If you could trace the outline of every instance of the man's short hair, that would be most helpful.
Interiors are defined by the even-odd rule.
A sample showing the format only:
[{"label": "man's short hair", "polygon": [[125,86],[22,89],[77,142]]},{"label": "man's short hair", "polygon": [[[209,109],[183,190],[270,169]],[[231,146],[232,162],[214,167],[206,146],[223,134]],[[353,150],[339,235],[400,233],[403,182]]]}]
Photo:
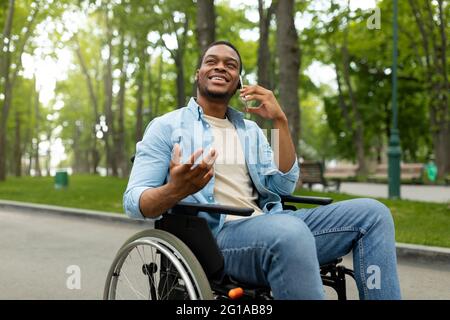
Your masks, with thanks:
[{"label": "man's short hair", "polygon": [[224,40],[218,40],[220,41],[216,41],[208,45],[208,46],[203,52],[200,59],[200,65],[202,64],[204,57],[207,51],[212,47],[219,45],[225,45],[231,48],[237,53],[239,60],[239,75],[240,73],[241,75],[243,66],[242,65],[242,60],[239,52],[235,46],[229,42]]}]

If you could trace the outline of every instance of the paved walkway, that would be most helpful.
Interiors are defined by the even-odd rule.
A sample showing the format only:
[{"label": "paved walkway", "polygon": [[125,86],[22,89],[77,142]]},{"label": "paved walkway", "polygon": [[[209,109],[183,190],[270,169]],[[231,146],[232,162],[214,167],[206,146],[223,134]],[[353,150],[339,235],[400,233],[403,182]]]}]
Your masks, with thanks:
[{"label": "paved walkway", "polygon": [[[401,198],[407,200],[412,200],[434,202],[450,202],[450,186],[439,186],[417,185],[401,185]],[[341,184],[341,192],[361,196],[366,196],[384,198],[388,197],[388,184],[362,183],[345,182]],[[316,186],[320,188],[322,186]]]},{"label": "paved walkway", "polygon": [[[3,257],[0,264],[0,299],[101,299],[107,272],[116,252],[126,239],[136,232],[150,225],[133,225],[108,219],[101,220],[72,215],[61,215],[27,210],[0,208],[0,257]],[[414,259],[399,259],[399,274],[403,299],[450,299],[450,269],[448,264],[418,261]],[[68,277],[72,274],[71,266],[79,266],[81,273],[81,288],[69,290],[67,286]],[[354,281],[348,281],[348,297],[354,300],[358,297]],[[327,287],[327,298],[335,299],[334,293]],[[347,256],[344,263],[350,267],[352,263],[351,257]]]}]

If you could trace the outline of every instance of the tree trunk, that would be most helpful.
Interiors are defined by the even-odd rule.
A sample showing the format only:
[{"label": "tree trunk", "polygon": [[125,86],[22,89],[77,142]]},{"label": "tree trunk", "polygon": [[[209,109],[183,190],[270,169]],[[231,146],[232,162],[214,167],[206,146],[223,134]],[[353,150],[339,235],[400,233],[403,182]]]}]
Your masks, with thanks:
[{"label": "tree trunk", "polygon": [[279,59],[280,79],[280,99],[281,105],[284,110],[289,121],[289,125],[294,145],[298,155],[299,153],[300,129],[300,104],[298,91],[299,87],[300,55],[300,51],[298,43],[298,37],[294,22],[294,0],[277,1],[276,15],[277,29],[277,46]]},{"label": "tree trunk", "polygon": [[197,40],[199,48],[201,53],[206,49],[208,45],[215,41],[215,31],[216,27],[215,22],[216,17],[215,12],[214,0],[197,0],[197,23],[196,27],[197,35]]},{"label": "tree trunk", "polygon": [[[197,43],[199,48],[200,54],[198,58],[197,65],[197,69],[200,67],[201,61],[200,62],[201,55],[206,49],[208,45],[215,41],[216,37],[216,24],[215,22],[216,18],[214,0],[197,0],[197,18],[196,23]],[[192,90],[192,96],[196,96],[197,92],[197,85],[195,81]]]},{"label": "tree trunk", "polygon": [[108,129],[104,137],[105,141],[105,145],[107,160],[107,173],[108,175],[112,174],[114,176],[118,175],[117,163],[113,153],[114,147],[114,139],[115,135],[114,124],[114,118],[112,109],[113,97],[113,93],[112,88],[113,84],[112,73],[112,57],[113,53],[112,38],[113,37],[110,23],[108,15],[108,9],[106,9],[105,14],[105,18],[107,34],[107,46],[109,51],[109,55],[107,59],[106,64],[104,76],[105,98],[104,107],[106,122]]},{"label": "tree trunk", "polygon": [[[142,135],[144,131],[145,131],[144,126],[146,126],[148,122],[152,120],[155,106],[155,101],[153,98],[153,93],[155,89],[153,79],[152,71],[153,67],[152,60],[152,56],[148,54],[148,68],[146,68],[148,72],[147,75],[147,89],[148,87],[147,94],[148,102],[146,110],[143,114],[147,116],[143,119],[143,126]],[[144,78],[144,82],[145,84],[145,80]]]},{"label": "tree trunk", "polygon": [[438,176],[441,178],[445,177],[447,174],[446,168],[449,161],[448,156],[448,151],[447,147],[449,143],[449,138],[450,132],[445,122],[441,121],[438,125],[439,130],[436,130],[433,135],[434,149],[436,160],[436,164],[438,168]]},{"label": "tree trunk", "polygon": [[355,95],[354,96],[353,88],[350,77],[350,67],[349,63],[348,50],[345,44],[342,48],[343,58],[344,81],[345,81],[348,91],[350,102],[352,107],[353,121],[354,121],[353,125],[354,129],[353,131],[354,141],[356,149],[356,153],[358,164],[358,174],[363,175],[367,174],[367,168],[365,156],[364,143],[364,128]]},{"label": "tree trunk", "polygon": [[31,144],[30,153],[29,151],[28,158],[28,162],[27,175],[30,176],[31,176],[31,173],[33,161],[33,151],[32,153],[33,144]]},{"label": "tree trunk", "polygon": [[342,112],[344,119],[348,132],[350,132],[353,137],[354,135],[354,131],[348,108],[348,105],[346,104],[342,86],[341,71],[340,73],[338,63],[334,62],[335,71],[336,75],[336,80],[338,88],[338,98],[339,104],[338,104]]},{"label": "tree trunk", "polygon": [[[4,181],[6,178],[6,159],[7,141],[6,136],[7,120],[10,107],[11,97],[11,89],[5,88],[4,95],[4,102],[0,122],[0,181]],[[7,87],[11,86],[7,82],[5,85]]]},{"label": "tree trunk", "polygon": [[164,69],[163,68],[163,58],[162,53],[160,56],[158,68],[158,73],[157,88],[156,95],[153,112],[152,111],[152,116],[151,120],[159,115],[159,107],[161,99],[162,87],[162,77]]},{"label": "tree trunk", "polygon": [[170,50],[163,39],[163,44],[170,53],[175,63],[176,68],[177,72],[176,82],[177,94],[177,104],[178,108],[184,107],[186,104],[185,81],[184,76],[184,66],[183,62],[189,24],[189,20],[186,13],[185,20],[183,24],[183,32],[180,39],[177,33],[176,27],[174,27],[174,31],[176,36],[177,42],[177,49]]},{"label": "tree trunk", "polygon": [[[3,67],[5,67],[5,63],[4,59],[9,55],[9,51],[11,36],[12,27],[14,14],[15,4],[15,0],[9,0],[9,4],[7,10],[8,14],[6,18],[5,23],[2,34],[2,40],[0,43],[1,52],[0,53],[0,72],[3,72]],[[8,42],[5,41],[5,39],[8,39]],[[5,49],[9,49],[6,52]],[[0,75],[4,76],[4,73]]]},{"label": "tree trunk", "polygon": [[126,74],[128,56],[127,55],[128,50],[124,43],[124,38],[122,35],[119,63],[119,67],[121,71],[121,75],[120,79],[118,101],[118,131],[116,132],[115,147],[115,159],[117,159],[119,174],[120,177],[124,177],[128,175],[128,164],[125,160],[125,156],[124,153],[126,149],[125,146],[125,126],[124,121],[125,99],[127,72]]},{"label": "tree trunk", "polygon": [[47,133],[47,139],[49,143],[49,147],[47,150],[46,165],[46,169],[47,173],[45,174],[48,176],[50,176],[51,164],[51,147],[50,149],[51,143],[51,134],[52,130],[50,128],[49,131]]},{"label": "tree trunk", "polygon": [[[18,39],[22,42],[15,43],[15,52],[16,54],[14,63],[15,67],[14,71],[10,74],[11,58],[10,45],[12,41],[11,37],[11,33],[14,11],[14,0],[9,0],[8,15],[5,24],[3,35],[3,45],[1,45],[2,52],[0,64],[0,83],[3,82],[4,98],[0,122],[0,156],[0,181],[6,180],[6,152],[7,148],[6,131],[7,120],[11,106],[14,83],[22,64],[21,56],[22,56],[26,44],[33,31],[33,24],[39,11],[39,2],[32,11],[31,15],[27,18],[27,22],[25,28],[27,32]],[[6,45],[4,39],[8,39]]]},{"label": "tree trunk", "polygon": [[[273,90],[271,78],[271,72],[270,67],[271,57],[269,45],[269,32],[270,22],[275,9],[275,2],[272,2],[271,6],[267,10],[265,13],[264,6],[264,0],[258,0],[259,22],[259,28],[260,32],[258,52],[258,69],[257,74],[258,80],[258,84],[267,89]],[[260,117],[256,117],[256,122],[261,128],[268,129],[270,128],[270,122],[265,120]]]},{"label": "tree trunk", "polygon": [[[145,59],[146,57],[145,46],[143,43],[142,46],[139,50],[139,59],[137,75],[136,80],[137,87],[136,98],[137,103],[136,108],[136,122],[135,141],[136,143],[142,139],[143,127],[143,115],[144,93],[144,76],[146,68],[146,64]],[[149,101],[149,109],[151,105],[150,98]],[[148,91],[149,97],[151,97],[151,93]]]},{"label": "tree trunk", "polygon": [[15,134],[14,155],[14,166],[15,176],[19,178],[22,174],[22,166],[21,168],[22,160],[22,154],[21,143],[22,145],[21,136],[21,124],[20,113],[16,110],[15,117]]},{"label": "tree trunk", "polygon": [[92,162],[92,174],[98,174],[97,170],[99,162],[99,154],[97,148],[96,125],[99,120],[98,101],[97,96],[95,92],[92,79],[90,75],[81,51],[77,36],[75,35],[76,44],[77,46],[75,51],[79,61],[84,76],[85,76],[90,100],[93,108],[93,116],[94,120],[91,125],[92,131],[91,150],[90,150]]},{"label": "tree trunk", "polygon": [[[33,145],[32,141],[33,133],[33,128],[31,125],[27,125],[26,128],[25,136],[22,150],[22,154],[23,156],[27,156],[27,164],[25,168],[24,169],[24,174],[28,176],[32,175],[31,174],[32,164],[32,155]],[[33,95],[30,95],[30,99],[28,105],[27,114],[32,116],[33,112],[33,104],[34,98],[33,100]]]},{"label": "tree trunk", "polygon": [[[352,107],[353,121],[354,121],[353,125],[354,129],[353,131],[354,141],[356,149],[356,153],[358,164],[357,175],[366,175],[368,172],[365,156],[364,131],[364,125],[361,116],[356,98],[351,81],[350,74],[350,61],[348,49],[348,35],[349,27],[348,23],[344,31],[344,39],[343,44],[341,49],[342,55],[343,70],[344,80],[347,87],[351,106]],[[350,19],[349,9],[348,10],[347,21],[351,20]],[[348,3],[348,8],[349,8],[349,1]]]},{"label": "tree trunk", "polygon": [[449,99],[449,93],[450,87],[448,78],[447,59],[447,37],[445,27],[448,24],[445,20],[445,16],[443,6],[443,0],[438,0],[439,20],[440,20],[439,29],[440,36],[441,40],[440,52],[441,66],[440,70],[441,70],[443,78],[443,83],[441,88],[442,106],[444,117],[443,131],[442,135],[444,139],[442,148],[443,150],[441,166],[441,177],[443,177],[450,173],[450,130]]},{"label": "tree trunk", "polygon": [[80,144],[80,140],[81,132],[79,125],[75,125],[73,140],[73,152],[74,156],[73,171],[75,173],[80,173],[83,171],[82,166],[82,161],[83,163],[82,156],[82,152]]},{"label": "tree trunk", "polygon": [[39,130],[40,118],[39,97],[39,93],[36,88],[36,80],[35,78],[34,84],[35,90],[34,94],[35,94],[34,100],[35,118],[35,137],[36,141],[34,153],[35,159],[34,158],[35,166],[35,176],[39,177],[42,175],[40,166],[39,155],[40,134]]},{"label": "tree trunk", "polygon": [[273,88],[271,78],[270,67],[271,55],[269,45],[269,29],[272,16],[275,9],[274,1],[269,8],[265,12],[264,7],[264,0],[258,0],[259,19],[259,28],[260,32],[258,52],[258,69],[257,74],[259,86],[260,85],[270,90],[274,89]]},{"label": "tree trunk", "polygon": [[185,85],[184,75],[184,71],[183,58],[179,56],[182,55],[179,51],[178,49],[177,52],[175,62],[177,70],[176,84],[177,92],[177,106],[180,108],[185,106],[186,102]]},{"label": "tree trunk", "polygon": [[[4,98],[0,122],[0,181],[4,181],[6,178],[6,151],[7,147],[6,132],[7,120],[10,108],[12,90],[12,86],[10,82],[10,73],[11,54],[10,50],[11,38],[11,34],[14,12],[15,0],[9,0],[8,14],[5,22],[5,26],[3,32],[3,37],[0,46],[1,50],[0,77],[0,82],[3,86],[3,92]],[[9,40],[5,44],[5,39]]]}]

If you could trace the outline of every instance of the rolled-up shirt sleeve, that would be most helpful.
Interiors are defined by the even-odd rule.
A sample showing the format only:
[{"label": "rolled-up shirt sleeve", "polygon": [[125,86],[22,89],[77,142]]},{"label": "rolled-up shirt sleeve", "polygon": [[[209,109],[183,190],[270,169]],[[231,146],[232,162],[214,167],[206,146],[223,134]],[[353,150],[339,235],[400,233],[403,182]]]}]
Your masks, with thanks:
[{"label": "rolled-up shirt sleeve", "polygon": [[293,193],[296,187],[300,174],[300,168],[299,168],[297,156],[291,168],[285,173],[279,170],[275,162],[274,158],[274,154],[272,149],[268,142],[266,137],[262,131],[263,130],[259,130],[259,144],[262,160],[261,166],[262,166],[264,174],[266,177],[266,187],[271,191],[276,193],[280,195],[289,195]]},{"label": "rolled-up shirt sleeve", "polygon": [[130,218],[137,219],[144,219],[139,205],[141,196],[144,191],[150,188],[155,188],[163,185],[168,173],[172,149],[170,137],[170,127],[164,125],[160,118],[155,118],[148,126],[144,134],[142,141],[138,142],[136,146],[136,153],[128,184],[125,192],[123,196],[123,205],[125,212]]},{"label": "rolled-up shirt sleeve", "polygon": [[293,193],[296,187],[300,172],[298,164],[297,157],[291,168],[288,172],[284,173],[277,169],[268,173],[270,177],[268,180],[269,184],[268,185],[268,189],[280,195],[289,195]]}]

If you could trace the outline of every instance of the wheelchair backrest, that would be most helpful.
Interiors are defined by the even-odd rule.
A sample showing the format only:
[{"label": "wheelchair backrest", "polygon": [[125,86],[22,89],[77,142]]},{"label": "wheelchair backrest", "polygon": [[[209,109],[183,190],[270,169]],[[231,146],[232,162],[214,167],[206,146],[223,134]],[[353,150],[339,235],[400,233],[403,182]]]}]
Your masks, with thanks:
[{"label": "wheelchair backrest", "polygon": [[155,228],[166,231],[176,236],[188,246],[199,261],[203,268],[208,278],[219,276],[223,269],[224,259],[213,235],[205,219],[192,215],[174,214],[164,213],[162,219],[155,221]]}]

